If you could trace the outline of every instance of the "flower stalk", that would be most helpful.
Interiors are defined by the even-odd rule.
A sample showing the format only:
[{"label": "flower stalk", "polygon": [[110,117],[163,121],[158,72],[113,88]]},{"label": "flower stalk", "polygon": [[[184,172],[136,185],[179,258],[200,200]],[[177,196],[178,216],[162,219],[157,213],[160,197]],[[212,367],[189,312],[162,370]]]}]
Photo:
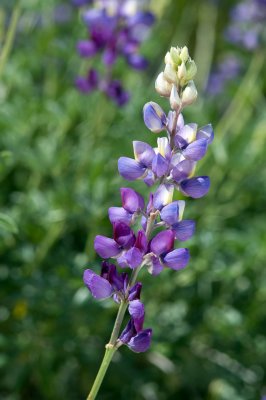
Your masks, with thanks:
[{"label": "flower stalk", "polygon": [[[148,143],[133,141],[135,159],[122,156],[118,161],[118,169],[121,176],[130,181],[141,179],[149,187],[156,185],[155,190],[149,193],[149,199],[146,205],[143,197],[131,188],[121,188],[122,207],[110,207],[108,212],[110,221],[113,226],[113,238],[97,235],[94,242],[94,250],[104,259],[100,276],[88,268],[84,273],[84,283],[95,298],[100,299],[112,297],[119,307],[113,330],[101,365],[88,399],[95,399],[109,365],[115,352],[120,346],[125,345],[137,353],[146,351],[150,347],[152,332],[150,328],[144,329],[145,308],[140,299],[142,283],[138,281],[139,273],[144,267],[154,276],[159,275],[166,267],[176,271],[186,267],[190,257],[188,248],[175,248],[175,241],[183,242],[191,238],[195,230],[195,222],[191,220],[183,220],[185,201],[181,199],[173,202],[174,189],[177,189],[182,195],[196,199],[204,196],[209,190],[210,182],[207,176],[194,176],[197,162],[204,156],[213,138],[213,131],[210,124],[198,129],[196,123],[185,124],[181,111],[196,100],[197,92],[193,80],[196,70],[196,65],[189,55],[187,47],[179,48],[172,47],[165,57],[165,70],[156,78],[155,88],[160,95],[169,99],[171,109],[167,116],[157,103],[149,102],[143,108],[144,121],[148,129],[157,134],[165,130],[167,137],[158,137],[158,148],[152,148]],[[131,277],[125,272],[119,273],[116,266],[109,263],[108,258],[114,259],[119,268],[132,270]],[[127,310],[131,318],[121,333],[121,327]]]}]

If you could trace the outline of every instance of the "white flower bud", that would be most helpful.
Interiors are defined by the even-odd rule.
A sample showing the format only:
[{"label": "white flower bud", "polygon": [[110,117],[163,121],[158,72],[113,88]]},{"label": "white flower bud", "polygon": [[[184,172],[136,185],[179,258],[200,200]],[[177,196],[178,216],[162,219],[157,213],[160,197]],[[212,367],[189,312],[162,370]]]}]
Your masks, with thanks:
[{"label": "white flower bud", "polygon": [[193,79],[197,72],[197,67],[194,61],[192,60],[188,62],[186,66],[187,70],[186,78],[187,80],[188,81]]},{"label": "white flower bud", "polygon": [[193,81],[189,81],[181,96],[182,100],[182,105],[187,105],[191,104],[196,100],[197,96],[197,90]]},{"label": "white flower bud", "polygon": [[170,83],[176,83],[177,77],[177,76],[176,72],[171,64],[166,64],[164,71],[164,78]]},{"label": "white flower bud", "polygon": [[189,54],[187,46],[184,46],[181,50],[180,57],[183,62],[186,63],[189,57]]},{"label": "white flower bud", "polygon": [[173,85],[172,88],[170,96],[170,104],[172,109],[175,110],[179,110],[179,107],[180,109],[182,103],[178,93],[176,85]]},{"label": "white flower bud", "polygon": [[164,77],[164,73],[162,71],[158,76],[155,82],[155,88],[158,93],[162,96],[166,97],[170,97],[171,90],[172,86]]},{"label": "white flower bud", "polygon": [[172,60],[170,52],[168,51],[165,56],[165,64],[172,64]]},{"label": "white flower bud", "polygon": [[178,71],[177,74],[181,84],[182,86],[185,83],[186,79],[186,67],[184,62],[182,62],[182,64],[178,67]]},{"label": "white flower bud", "polygon": [[170,52],[171,59],[173,64],[177,65],[179,64],[181,60],[180,59],[180,49],[178,47],[174,48],[176,47],[171,47]]}]

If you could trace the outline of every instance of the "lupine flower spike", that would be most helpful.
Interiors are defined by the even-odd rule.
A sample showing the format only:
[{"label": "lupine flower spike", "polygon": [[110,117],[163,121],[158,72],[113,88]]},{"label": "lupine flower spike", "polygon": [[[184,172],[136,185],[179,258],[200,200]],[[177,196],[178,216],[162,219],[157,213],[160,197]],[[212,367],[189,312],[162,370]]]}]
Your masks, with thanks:
[{"label": "lupine flower spike", "polygon": [[[121,176],[129,181],[142,180],[150,189],[146,195],[146,206],[143,196],[132,189],[125,187],[121,188],[121,207],[109,207],[109,218],[113,228],[113,237],[96,236],[94,243],[95,252],[104,259],[100,276],[88,268],[84,273],[84,281],[92,296],[98,299],[111,298],[120,305],[113,331],[102,363],[88,399],[94,399],[97,394],[106,370],[115,351],[124,345],[135,352],[144,352],[150,347],[153,329],[144,327],[145,310],[140,298],[142,284],[138,280],[139,271],[146,268],[148,272],[154,276],[159,275],[166,268],[177,271],[186,267],[190,257],[188,248],[183,247],[183,243],[192,237],[195,231],[195,221],[183,218],[185,203],[183,197],[201,198],[208,192],[210,185],[209,176],[195,176],[197,162],[203,158],[213,138],[213,130],[210,124],[199,128],[196,123],[185,123],[182,110],[196,100],[197,92],[193,79],[197,70],[195,63],[189,55],[187,47],[172,47],[165,57],[165,68],[156,79],[155,88],[158,93],[169,100],[171,110],[167,113],[155,102],[146,103],[143,109],[144,124],[154,134],[163,133],[164,137],[158,137],[156,149],[144,142],[133,141],[134,158],[122,157],[118,160],[118,169]],[[122,331],[122,322],[127,309],[129,313],[129,319]],[[172,201],[175,189],[181,194],[180,200]]]},{"label": "lupine flower spike", "polygon": [[[123,57],[128,65],[134,69],[138,70],[142,70],[146,68],[148,64],[147,60],[143,56],[139,54],[139,48],[143,40],[146,38],[150,28],[154,22],[155,18],[151,12],[143,9],[143,4],[136,0],[97,0],[92,1],[84,0],[72,0],[76,6],[83,6],[90,3],[92,7],[84,11],[82,17],[88,31],[88,38],[84,40],[80,40],[77,45],[77,51],[82,58],[93,60],[99,54],[105,71],[100,75],[99,71],[94,68],[90,68],[86,76],[79,76],[76,80],[76,86],[84,94],[89,93],[94,90],[100,90],[113,100],[117,105],[122,106],[128,102],[129,98],[129,93],[125,91],[120,81],[113,77],[113,69],[115,64],[119,57]],[[99,58],[96,63],[99,64]]]}]

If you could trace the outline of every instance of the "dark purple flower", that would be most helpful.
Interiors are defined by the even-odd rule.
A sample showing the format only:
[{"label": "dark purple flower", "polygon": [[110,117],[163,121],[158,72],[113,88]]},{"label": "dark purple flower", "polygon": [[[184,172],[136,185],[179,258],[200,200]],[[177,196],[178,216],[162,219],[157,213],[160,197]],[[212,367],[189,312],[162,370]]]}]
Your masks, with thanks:
[{"label": "dark purple flower", "polygon": [[116,80],[112,80],[108,85],[106,89],[106,93],[117,105],[122,106],[127,103],[130,97],[129,93],[123,89],[122,85],[121,85],[120,81]]},{"label": "dark purple flower", "polygon": [[124,251],[119,257],[117,260],[118,264],[122,267],[129,267],[133,269],[137,268],[142,262],[143,261],[143,257],[146,253],[147,252],[148,244],[146,236],[144,231],[140,230],[137,234],[136,240],[133,247],[132,247],[128,250]]},{"label": "dark purple flower", "polygon": [[110,297],[113,293],[113,289],[110,283],[105,279],[96,274],[91,270],[87,269],[84,273],[83,279],[85,284],[90,291],[93,296],[97,299],[102,299]]},{"label": "dark purple flower", "polygon": [[140,298],[141,288],[142,290],[142,284],[140,282],[136,283],[131,289],[130,287],[128,298],[129,301],[132,301]]},{"label": "dark purple flower", "polygon": [[[119,106],[125,105],[129,99],[129,93],[125,91],[120,81],[114,78],[112,67],[120,56],[124,57],[128,64],[133,68],[137,70],[142,70],[146,68],[148,64],[146,58],[139,54],[139,48],[141,43],[145,38],[150,28],[154,21],[154,17],[152,13],[140,10],[141,4],[137,4],[137,9],[135,13],[129,12],[130,4],[126,1],[121,3],[101,0],[99,0],[94,8],[86,9],[83,14],[83,20],[87,28],[89,36],[87,40],[83,40],[78,43],[77,48],[81,57],[91,57],[100,53],[105,67],[105,71],[100,80],[98,88],[110,98]],[[77,87],[84,93],[88,93],[95,88],[89,86],[80,76],[77,80]],[[93,3],[86,0],[72,0],[76,6],[82,6],[88,3]]]},{"label": "dark purple flower", "polygon": [[124,296],[128,281],[128,277],[126,273],[118,274],[116,266],[107,262],[103,262],[102,264],[101,277],[89,269],[84,271],[83,279],[85,284],[93,296],[97,299],[104,299],[110,297],[115,294],[118,296],[118,300]]},{"label": "dark purple flower", "polygon": [[141,352],[145,352],[150,346],[152,331],[151,329],[143,329],[144,318],[145,316],[144,306],[139,300],[135,300],[129,303],[129,313],[131,317],[128,323],[118,339],[125,344],[133,351],[138,353]]},{"label": "dark purple flower", "polygon": [[114,239],[109,238],[104,236],[98,235],[95,237],[94,246],[95,251],[103,258],[115,257],[119,256],[124,249],[128,249],[134,245],[136,239],[133,231],[123,222],[115,222],[113,225],[113,235]]}]

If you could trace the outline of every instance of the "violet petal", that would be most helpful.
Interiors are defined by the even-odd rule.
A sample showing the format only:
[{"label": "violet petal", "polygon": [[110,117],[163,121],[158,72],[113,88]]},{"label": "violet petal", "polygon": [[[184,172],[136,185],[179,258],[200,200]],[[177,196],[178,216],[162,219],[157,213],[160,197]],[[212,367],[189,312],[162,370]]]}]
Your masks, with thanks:
[{"label": "violet petal", "polygon": [[145,167],[143,167],[140,163],[133,159],[126,157],[120,157],[118,161],[118,170],[121,176],[125,179],[132,181],[142,177],[144,175],[145,171]]},{"label": "violet petal", "polygon": [[129,301],[132,301],[140,298],[141,288],[142,290],[142,284],[141,282],[137,282],[134,286],[130,288],[128,298]]},{"label": "violet petal", "polygon": [[127,251],[125,255],[125,258],[129,267],[133,269],[137,268],[142,262],[143,258],[143,255],[139,249],[135,247],[133,247]]},{"label": "violet petal", "polygon": [[149,102],[144,105],[143,112],[143,114],[144,122],[148,129],[155,133],[158,133],[165,129],[166,123],[166,116],[164,112],[160,106],[157,103],[153,102]]},{"label": "violet petal", "polygon": [[184,268],[188,264],[190,256],[189,254],[189,250],[185,248],[179,248],[181,249],[176,249],[172,251],[165,255],[163,259],[164,264],[168,267],[172,269],[177,270]]},{"label": "violet petal", "polygon": [[127,345],[133,351],[137,353],[143,352],[147,351],[150,346],[152,334],[152,330],[150,329],[145,329],[137,334],[137,335],[131,338]]},{"label": "violet petal", "polygon": [[205,138],[209,144],[213,141],[214,135],[214,133],[213,128],[211,124],[209,124],[202,127],[197,131],[197,136],[196,134],[197,139]]},{"label": "violet petal", "polygon": [[121,188],[120,190],[122,201],[122,205],[125,210],[132,214],[138,210],[144,208],[144,200],[142,196],[131,188]]},{"label": "violet petal", "polygon": [[144,142],[138,141],[133,141],[133,146],[135,158],[138,161],[146,167],[150,167],[152,163],[152,161],[155,155],[154,149],[148,144]]},{"label": "violet petal", "polygon": [[180,187],[181,190],[184,194],[193,198],[200,198],[204,196],[204,195],[208,193],[210,186],[210,178],[207,176],[201,176],[199,177],[195,177],[190,179],[186,179],[181,182]]},{"label": "violet petal", "polygon": [[160,211],[160,216],[163,221],[170,226],[173,225],[179,221],[179,205],[178,201],[175,201],[171,203],[162,208],[161,213]]},{"label": "violet petal", "polygon": [[103,258],[107,258],[111,257],[116,256],[119,254],[120,250],[118,245],[115,240],[112,239],[104,236],[98,235],[95,237],[94,244],[94,248],[97,253]]},{"label": "violet petal", "polygon": [[159,256],[172,250],[174,245],[174,235],[173,231],[169,230],[165,230],[165,231],[160,232],[151,240],[150,247],[151,251],[156,255]]},{"label": "violet petal", "polygon": [[183,152],[184,157],[188,159],[193,161],[197,161],[203,158],[206,153],[207,147],[207,139],[202,138],[197,140],[196,140],[187,146],[185,150]]},{"label": "violet petal", "polygon": [[128,309],[130,314],[133,319],[135,328],[138,333],[141,329],[142,329],[144,321],[145,313],[144,305],[143,304],[140,300],[136,299],[137,300],[130,301]]},{"label": "violet petal", "polygon": [[113,224],[113,235],[114,239],[118,245],[123,247],[124,248],[132,247],[135,242],[135,237],[134,233],[129,226],[122,222],[117,222]]},{"label": "violet petal", "polygon": [[110,223],[121,222],[122,222],[128,225],[130,225],[132,218],[132,214],[128,212],[122,207],[110,207],[108,211],[110,221],[112,222]]},{"label": "violet petal", "polygon": [[175,238],[181,241],[185,241],[191,238],[193,235],[195,231],[195,221],[191,220],[183,220],[172,226],[173,231],[174,229],[175,234]]},{"label": "violet petal", "polygon": [[105,279],[96,274],[92,271],[88,269],[84,271],[83,279],[85,284],[93,296],[97,299],[102,299],[107,298],[111,296],[113,292],[113,289],[110,283]]},{"label": "violet petal", "polygon": [[152,164],[152,169],[156,176],[160,178],[165,175],[168,170],[169,163],[168,162],[159,152],[153,159]]}]

